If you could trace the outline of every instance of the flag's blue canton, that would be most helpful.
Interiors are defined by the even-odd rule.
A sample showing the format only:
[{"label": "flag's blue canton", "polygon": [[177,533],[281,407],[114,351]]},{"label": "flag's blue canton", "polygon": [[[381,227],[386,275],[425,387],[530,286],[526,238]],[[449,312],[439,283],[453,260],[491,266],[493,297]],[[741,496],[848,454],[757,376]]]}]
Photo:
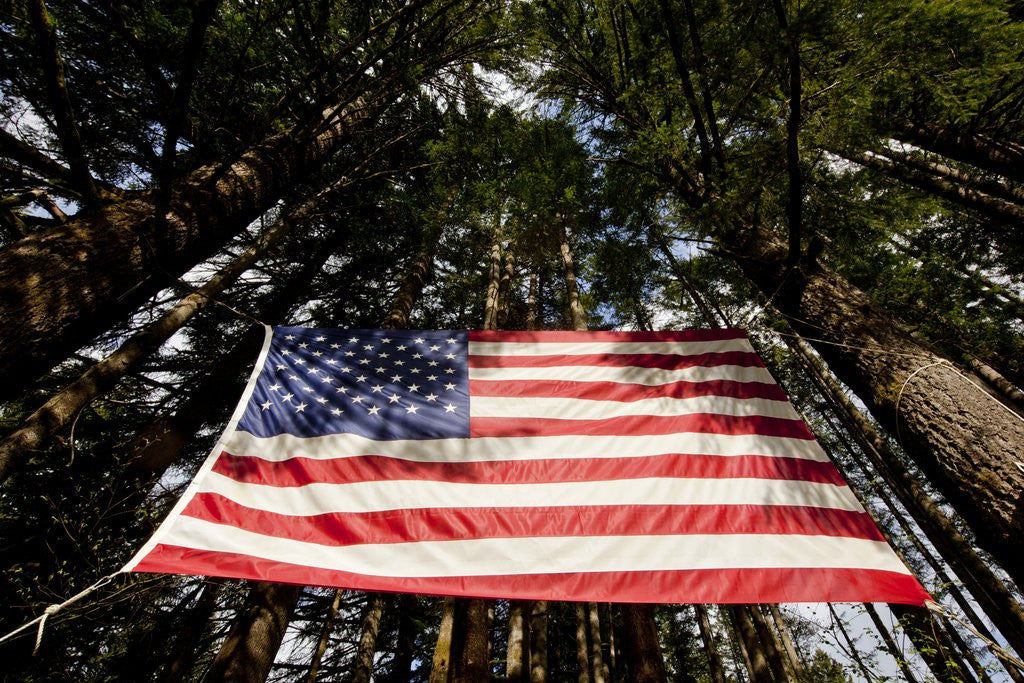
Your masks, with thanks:
[{"label": "flag's blue canton", "polygon": [[304,437],[347,432],[378,440],[447,438],[469,436],[468,344],[465,331],[324,330],[294,327],[276,327],[264,366],[238,428],[263,437],[287,433]]}]

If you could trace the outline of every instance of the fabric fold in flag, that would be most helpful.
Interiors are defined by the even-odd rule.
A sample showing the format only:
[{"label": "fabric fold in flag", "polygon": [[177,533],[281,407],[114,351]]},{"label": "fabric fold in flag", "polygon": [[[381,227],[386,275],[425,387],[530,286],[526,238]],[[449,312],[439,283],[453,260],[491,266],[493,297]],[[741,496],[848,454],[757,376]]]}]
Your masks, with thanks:
[{"label": "fabric fold in flag", "polygon": [[186,573],[363,589],[498,598],[677,603],[890,602],[920,605],[931,598],[895,554],[766,369],[742,330],[639,332],[540,332],[345,330],[281,327],[268,329],[263,351],[232,421],[177,505],[124,571]]}]

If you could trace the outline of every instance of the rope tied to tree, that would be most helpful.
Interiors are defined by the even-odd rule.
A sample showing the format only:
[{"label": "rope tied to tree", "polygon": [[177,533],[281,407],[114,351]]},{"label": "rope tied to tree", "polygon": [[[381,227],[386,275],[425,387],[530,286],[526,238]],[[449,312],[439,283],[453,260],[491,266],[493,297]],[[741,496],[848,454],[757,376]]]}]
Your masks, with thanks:
[{"label": "rope tied to tree", "polygon": [[70,605],[75,603],[97,591],[114,580],[119,572],[105,576],[65,601],[47,606],[41,615],[1,637],[0,644],[12,639],[29,629],[34,625],[38,624],[34,648],[32,654],[36,656],[40,648],[46,624],[48,619]]},{"label": "rope tied to tree", "polygon": [[988,645],[994,654],[1000,659],[1006,663],[1024,672],[1024,662],[1019,659],[997,643],[979,632],[969,623],[942,604],[932,601],[927,601],[924,606],[930,611],[941,616],[955,621],[975,636]]}]

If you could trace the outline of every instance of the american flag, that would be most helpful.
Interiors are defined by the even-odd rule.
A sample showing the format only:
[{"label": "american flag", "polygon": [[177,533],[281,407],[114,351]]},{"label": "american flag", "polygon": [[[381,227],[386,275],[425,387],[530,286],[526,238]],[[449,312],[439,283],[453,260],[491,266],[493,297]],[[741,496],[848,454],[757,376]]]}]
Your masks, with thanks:
[{"label": "american flag", "polygon": [[363,589],[483,597],[634,602],[712,602],[878,601],[923,604],[929,596],[884,541],[873,522],[793,409],[740,329],[655,332],[535,332],[344,330],[279,327],[269,330],[261,358],[230,425],[176,507],[124,571],[189,573]]}]

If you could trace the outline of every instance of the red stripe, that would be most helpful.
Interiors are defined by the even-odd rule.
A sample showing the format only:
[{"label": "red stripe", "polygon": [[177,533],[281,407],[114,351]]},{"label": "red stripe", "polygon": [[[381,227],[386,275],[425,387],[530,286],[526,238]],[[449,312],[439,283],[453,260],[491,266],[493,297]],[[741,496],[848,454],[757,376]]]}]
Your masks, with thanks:
[{"label": "red stripe", "polygon": [[649,398],[667,397],[674,398],[689,398],[703,396],[720,396],[738,399],[761,398],[772,400],[787,401],[788,397],[777,383],[741,382],[726,380],[712,380],[701,382],[689,382],[683,381],[653,386],[602,381],[594,382],[583,382],[552,380],[477,380],[471,379],[469,383],[471,396],[504,397],[558,397],[627,402]]},{"label": "red stripe", "polygon": [[793,506],[727,505],[657,505],[578,506],[519,508],[415,508],[363,513],[330,513],[306,516],[289,515],[246,507],[216,493],[199,493],[185,507],[183,515],[242,529],[263,535],[329,546],[498,538],[752,534],[802,535],[858,538],[880,541],[884,540],[870,517],[863,512]]},{"label": "red stripe", "polygon": [[642,415],[580,420],[539,418],[470,417],[470,437],[513,437],[579,435],[622,435],[627,436],[684,433],[712,433],[732,435],[752,434],[810,440],[813,436],[800,420],[758,416],[737,416],[700,413],[676,416],[658,416]]},{"label": "red stripe", "polygon": [[471,330],[467,332],[469,341],[494,342],[538,342],[542,343],[565,342],[675,342],[727,340],[747,338],[746,331],[741,329],[710,329],[705,330],[656,331],[648,332],[598,331],[575,332],[571,331],[513,331]]},{"label": "red stripe", "polygon": [[858,569],[778,569],[774,568],[633,572],[609,572],[458,577],[454,578],[399,578],[371,576],[302,566],[236,554],[209,552],[159,544],[138,565],[133,571],[197,574],[308,585],[317,585],[375,591],[405,592],[466,597],[618,602],[745,604],[750,603],[831,602],[887,602],[920,606],[932,599],[913,576],[886,571]]},{"label": "red stripe", "polygon": [[694,367],[736,366],[745,367],[765,367],[757,353],[750,352],[732,351],[688,355],[670,354],[616,354],[612,353],[571,355],[563,354],[528,355],[468,355],[469,368],[551,367],[575,366],[635,367],[657,369],[682,369]]},{"label": "red stripe", "polygon": [[344,483],[397,480],[418,480],[486,484],[523,484],[557,482],[603,481],[655,477],[700,478],[749,478],[804,481],[845,486],[845,482],[832,463],[795,458],[752,455],[728,456],[673,454],[639,457],[568,459],[506,460],[491,462],[418,462],[383,456],[367,456],[314,459],[298,457],[276,462],[256,457],[236,456],[224,451],[214,465],[213,471],[241,482],[284,487],[320,483]]}]

